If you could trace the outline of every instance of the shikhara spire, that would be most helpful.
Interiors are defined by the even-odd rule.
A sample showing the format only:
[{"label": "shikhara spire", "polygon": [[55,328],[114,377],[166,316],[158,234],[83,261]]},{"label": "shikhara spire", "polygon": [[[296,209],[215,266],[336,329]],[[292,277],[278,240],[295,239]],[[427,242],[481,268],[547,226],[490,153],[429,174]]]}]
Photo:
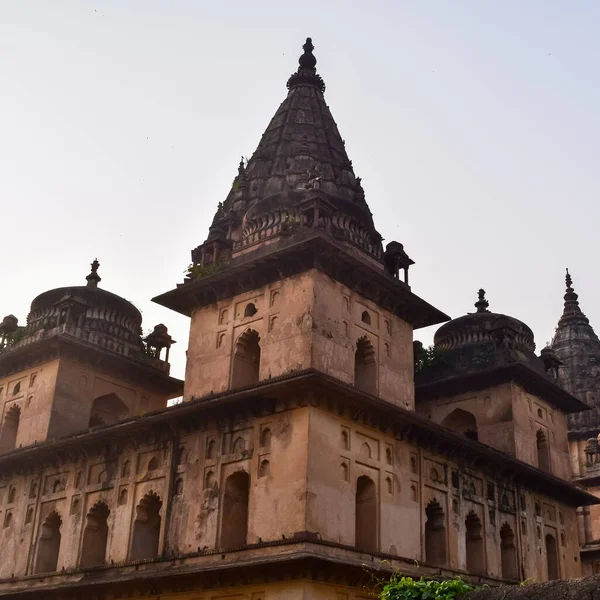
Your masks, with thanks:
[{"label": "shikhara spire", "polygon": [[582,311],[579,305],[578,296],[575,292],[572,286],[573,286],[572,278],[567,267],[565,279],[566,287],[566,292],[564,296],[564,307],[563,314],[559,322],[559,328],[562,322],[563,323],[570,321],[576,320],[583,323],[588,324],[589,320]]},{"label": "shikhara spire", "polygon": [[346,152],[345,143],[323,95],[325,84],[316,70],[317,61],[313,53],[314,48],[311,38],[307,38],[298,62],[298,69],[287,81],[288,93],[266,128],[255,151],[247,162],[242,160],[228,196],[217,208],[207,241],[221,240],[225,244],[234,244],[233,253],[239,247],[265,239],[265,228],[271,231],[278,226],[279,215],[284,214],[299,219],[295,212],[310,198],[320,196],[332,213],[339,216],[339,230],[347,228],[355,239],[371,254],[382,260],[381,237],[375,229],[360,178],[355,175],[351,161]]}]

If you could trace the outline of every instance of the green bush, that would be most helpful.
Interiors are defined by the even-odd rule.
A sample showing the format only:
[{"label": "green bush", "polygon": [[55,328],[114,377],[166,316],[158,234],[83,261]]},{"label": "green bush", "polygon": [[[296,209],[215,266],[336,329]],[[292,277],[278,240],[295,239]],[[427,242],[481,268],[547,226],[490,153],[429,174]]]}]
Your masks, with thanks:
[{"label": "green bush", "polygon": [[426,580],[422,577],[416,580],[411,577],[406,577],[399,574],[394,574],[389,581],[383,587],[378,596],[379,600],[452,600],[459,597],[464,594],[478,589],[458,578],[440,581],[434,580]]}]

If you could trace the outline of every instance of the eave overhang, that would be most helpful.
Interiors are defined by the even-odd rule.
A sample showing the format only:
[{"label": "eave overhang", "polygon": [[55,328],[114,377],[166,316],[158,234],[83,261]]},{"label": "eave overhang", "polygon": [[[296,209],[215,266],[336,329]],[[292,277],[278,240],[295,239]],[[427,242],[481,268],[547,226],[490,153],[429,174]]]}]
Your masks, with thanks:
[{"label": "eave overhang", "polygon": [[196,309],[314,268],[319,270],[390,311],[409,323],[416,329],[447,321],[449,317],[413,293],[407,284],[394,278],[368,258],[362,258],[360,249],[352,249],[319,230],[297,233],[262,246],[232,260],[224,270],[201,279],[189,280],[170,291],[153,298],[154,302],[188,316]]},{"label": "eave overhang", "polygon": [[130,380],[133,379],[162,393],[168,394],[168,398],[174,398],[183,394],[183,381],[169,376],[166,372],[139,361],[98,346],[66,333],[61,333],[0,353],[0,377],[4,377],[12,374],[61,357],[69,357],[76,360],[93,364],[95,368],[106,370]]},{"label": "eave overhang", "polygon": [[579,400],[551,381],[522,363],[512,363],[507,365],[446,378],[428,383],[418,383],[415,388],[416,402],[474,391],[509,382],[516,383],[532,394],[537,395],[566,413],[574,413],[589,410],[589,406]]},{"label": "eave overhang", "polygon": [[237,548],[209,550],[186,554],[176,554],[149,560],[114,564],[84,569],[76,568],[50,574],[39,574],[0,580],[0,596],[21,599],[63,600],[67,593],[70,600],[82,600],[118,591],[130,597],[149,596],[171,597],[172,592],[187,592],[248,585],[252,583],[273,583],[300,580],[323,581],[360,588],[367,584],[373,584],[374,576],[387,577],[398,571],[416,577],[448,578],[457,577],[479,584],[497,585],[508,582],[492,576],[471,575],[463,570],[441,567],[395,555],[362,551],[353,547],[318,539],[316,533],[289,539],[257,543]]},{"label": "eave overhang", "polygon": [[73,456],[85,455],[103,448],[137,437],[141,439],[172,437],[174,431],[202,425],[211,416],[226,419],[237,412],[244,411],[256,415],[264,414],[264,410],[285,410],[293,408],[292,403],[297,402],[296,406],[314,405],[333,410],[367,426],[389,433],[398,439],[411,441],[475,470],[487,473],[493,477],[555,497],[573,506],[600,504],[600,499],[570,483],[540,470],[497,450],[464,437],[433,422],[418,414],[361,391],[348,384],[315,370],[310,369],[275,378],[244,388],[207,396],[179,404],[169,408],[125,420],[117,424],[98,428],[79,434],[15,450],[0,456],[0,474],[39,468],[41,464],[72,460]]}]

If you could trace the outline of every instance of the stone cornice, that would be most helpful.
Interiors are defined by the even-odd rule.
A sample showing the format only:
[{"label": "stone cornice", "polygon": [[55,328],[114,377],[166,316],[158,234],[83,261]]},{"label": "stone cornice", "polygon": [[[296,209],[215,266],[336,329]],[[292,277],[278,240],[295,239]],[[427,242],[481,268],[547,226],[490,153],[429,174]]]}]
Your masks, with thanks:
[{"label": "stone cornice", "polygon": [[491,577],[470,576],[465,571],[437,567],[424,563],[416,563],[413,559],[382,553],[368,553],[349,546],[320,540],[314,534],[304,537],[296,536],[292,539],[254,544],[234,549],[216,550],[157,558],[150,560],[63,571],[55,574],[36,575],[0,580],[0,597],[53,600],[87,600],[104,597],[110,589],[111,598],[129,597],[133,595],[156,595],[177,592],[208,590],[224,587],[259,585],[299,579],[304,579],[354,587],[374,583],[372,575],[388,576],[397,569],[408,575],[419,576],[461,577],[482,584],[499,585],[502,580]]},{"label": "stone cornice", "polygon": [[229,422],[233,413],[244,415],[249,418],[311,405],[341,415],[365,426],[385,432],[401,440],[407,440],[467,467],[507,483],[543,493],[575,506],[600,503],[599,499],[567,481],[555,477],[499,451],[459,435],[425,418],[418,414],[361,391],[332,377],[314,370],[304,370],[269,380],[244,388],[203,397],[165,409],[79,434],[15,450],[0,457],[0,475],[28,471],[36,472],[45,464],[57,465],[96,452],[115,453],[128,444],[137,444],[177,438],[179,431],[190,431],[205,427],[208,419]]},{"label": "stone cornice", "polygon": [[410,323],[416,328],[428,326],[446,321],[449,317],[411,292],[410,287],[402,281],[395,279],[381,268],[377,268],[358,252],[354,252],[347,246],[319,230],[309,230],[309,233],[297,233],[268,245],[259,246],[256,250],[233,260],[224,270],[201,279],[189,280],[175,289],[155,297],[152,301],[189,316],[194,309],[223,300],[296,274],[315,268],[323,272]]},{"label": "stone cornice", "polygon": [[423,400],[428,400],[436,397],[449,396],[465,392],[483,389],[506,382],[515,382],[530,393],[538,395],[551,404],[567,413],[572,413],[589,410],[588,406],[542,375],[534,371],[522,363],[513,363],[507,365],[463,375],[459,375],[428,383],[418,384],[415,389],[416,401]]},{"label": "stone cornice", "polygon": [[67,357],[74,360],[92,365],[96,368],[100,368],[129,380],[133,380],[163,393],[168,393],[171,398],[181,395],[183,388],[183,381],[170,377],[168,373],[145,363],[97,346],[65,333],[62,333],[19,347],[0,353],[0,377],[4,377],[61,357]]}]

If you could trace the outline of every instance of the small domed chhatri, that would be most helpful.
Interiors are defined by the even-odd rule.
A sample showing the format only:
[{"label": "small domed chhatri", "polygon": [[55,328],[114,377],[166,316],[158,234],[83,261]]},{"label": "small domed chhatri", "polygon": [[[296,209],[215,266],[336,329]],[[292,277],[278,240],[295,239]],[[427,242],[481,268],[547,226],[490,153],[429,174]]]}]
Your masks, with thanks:
[{"label": "small domed chhatri", "polygon": [[[70,335],[86,342],[125,356],[142,360],[162,370],[168,370],[168,364],[153,359],[160,357],[159,347],[152,350],[155,335],[146,340],[142,340],[142,316],[139,310],[129,301],[98,286],[101,280],[98,272],[100,264],[96,258],[91,264],[91,271],[86,277],[87,285],[62,287],[46,291],[36,297],[32,302],[25,327],[18,327],[16,318],[11,315],[5,318],[0,329],[0,337],[5,328],[8,332],[2,337],[3,341],[0,346],[15,348],[26,346],[55,335]],[[160,325],[162,336],[160,342],[161,348],[167,348],[167,352],[173,342],[168,334],[164,325]],[[13,330],[8,331],[10,324]]]},{"label": "small domed chhatri", "polygon": [[96,258],[91,265],[91,272],[86,278],[87,282],[86,286],[72,286],[53,289],[40,294],[32,302],[22,343],[34,341],[56,327],[63,326],[85,340],[102,346],[125,355],[139,354],[143,347],[141,338],[142,314],[132,303],[117,295],[98,287],[101,278],[98,273],[100,264]]},{"label": "small domed chhatri", "polygon": [[489,303],[485,297],[485,290],[481,289],[478,292],[478,299],[475,304],[476,312],[456,318],[441,326],[435,334],[434,339],[435,348],[448,354],[448,362],[452,362],[452,370],[475,370],[489,368],[495,365],[517,362],[524,362],[539,371],[543,371],[543,367],[535,353],[534,335],[531,329],[520,320],[500,313],[494,313],[489,310]]},{"label": "small domed chhatri", "polygon": [[452,320],[439,328],[434,339],[436,347],[443,349],[452,349],[460,347],[488,342],[492,342],[498,347],[510,350],[517,350],[527,354],[535,352],[534,336],[531,329],[521,321],[506,315],[492,312],[488,309],[489,303],[485,297],[485,290],[481,289],[478,292],[478,300],[475,304],[477,311]]}]

